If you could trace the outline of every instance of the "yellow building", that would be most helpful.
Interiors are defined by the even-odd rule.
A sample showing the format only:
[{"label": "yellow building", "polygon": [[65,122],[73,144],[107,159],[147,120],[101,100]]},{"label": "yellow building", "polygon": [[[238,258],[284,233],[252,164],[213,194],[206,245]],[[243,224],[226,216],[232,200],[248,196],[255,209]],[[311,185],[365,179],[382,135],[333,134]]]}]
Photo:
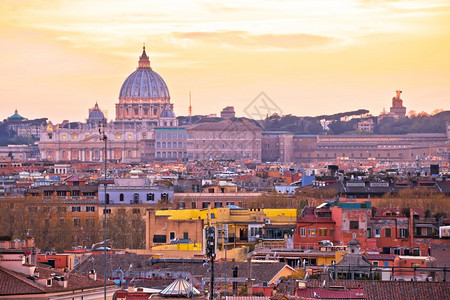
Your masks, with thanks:
[{"label": "yellow building", "polygon": [[244,209],[234,206],[209,209],[165,210],[150,211],[147,221],[147,248],[149,248],[167,243],[175,239],[188,239],[192,242],[197,243],[203,242],[204,238],[204,231],[201,235],[202,240],[198,240],[200,235],[198,231],[199,227],[203,228],[207,226],[212,226],[216,227],[216,237],[218,249],[223,249],[226,244],[228,249],[253,244],[259,239],[263,239],[266,232],[277,233],[279,239],[284,239],[284,233],[290,233],[295,228],[297,209]]}]

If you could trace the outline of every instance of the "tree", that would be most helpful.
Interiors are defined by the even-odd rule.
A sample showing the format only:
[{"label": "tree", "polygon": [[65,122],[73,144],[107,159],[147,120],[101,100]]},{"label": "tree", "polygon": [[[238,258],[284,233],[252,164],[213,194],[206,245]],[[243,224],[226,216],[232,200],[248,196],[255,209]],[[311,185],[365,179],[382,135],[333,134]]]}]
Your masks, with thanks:
[{"label": "tree", "polygon": [[107,233],[110,243],[113,248],[126,249],[126,248],[139,249],[145,248],[145,227],[144,212],[137,208],[130,209],[120,208],[115,210],[107,220]]}]

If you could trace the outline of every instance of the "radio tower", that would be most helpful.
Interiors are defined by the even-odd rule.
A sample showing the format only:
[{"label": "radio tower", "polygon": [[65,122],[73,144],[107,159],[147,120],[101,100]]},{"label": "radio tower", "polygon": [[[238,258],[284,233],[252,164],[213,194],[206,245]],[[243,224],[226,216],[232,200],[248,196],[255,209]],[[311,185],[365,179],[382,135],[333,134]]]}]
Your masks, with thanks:
[{"label": "radio tower", "polygon": [[191,90],[189,93],[189,105],[188,112],[189,116],[192,116],[192,112],[191,99]]}]

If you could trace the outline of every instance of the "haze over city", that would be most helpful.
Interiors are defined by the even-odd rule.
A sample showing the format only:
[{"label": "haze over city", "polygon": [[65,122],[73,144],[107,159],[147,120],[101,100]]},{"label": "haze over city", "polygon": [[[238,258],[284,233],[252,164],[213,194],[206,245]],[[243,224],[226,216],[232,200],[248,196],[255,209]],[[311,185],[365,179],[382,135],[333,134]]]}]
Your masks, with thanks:
[{"label": "haze over city", "polygon": [[263,90],[280,108],[282,114],[311,115],[330,114],[364,108],[376,115],[389,106],[395,90],[403,90],[404,105],[410,110],[431,112],[436,109],[449,110],[450,76],[450,4],[446,1],[230,1],[224,3],[204,1],[168,1],[164,2],[134,1],[83,1],[1,1],[0,6],[0,47],[0,70],[2,74],[1,86],[3,119],[12,114],[16,108],[26,118],[48,117],[52,122],[85,120],[88,108],[98,102],[101,108],[107,110],[109,119],[114,119],[114,108],[123,79],[137,67],[137,61],[145,42],[152,68],[164,78],[170,90],[177,116],[187,115],[189,90],[192,94],[193,114],[219,113],[222,108],[228,105],[234,106],[238,116],[245,116],[243,109]]}]

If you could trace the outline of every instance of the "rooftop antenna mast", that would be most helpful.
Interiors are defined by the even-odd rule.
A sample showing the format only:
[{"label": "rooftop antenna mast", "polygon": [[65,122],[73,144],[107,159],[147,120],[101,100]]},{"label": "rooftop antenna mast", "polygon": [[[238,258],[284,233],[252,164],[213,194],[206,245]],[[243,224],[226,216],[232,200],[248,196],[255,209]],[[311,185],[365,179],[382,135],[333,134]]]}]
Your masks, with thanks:
[{"label": "rooftop antenna mast", "polygon": [[189,102],[188,115],[191,116],[192,116],[192,112],[191,97],[191,91],[189,91]]}]

